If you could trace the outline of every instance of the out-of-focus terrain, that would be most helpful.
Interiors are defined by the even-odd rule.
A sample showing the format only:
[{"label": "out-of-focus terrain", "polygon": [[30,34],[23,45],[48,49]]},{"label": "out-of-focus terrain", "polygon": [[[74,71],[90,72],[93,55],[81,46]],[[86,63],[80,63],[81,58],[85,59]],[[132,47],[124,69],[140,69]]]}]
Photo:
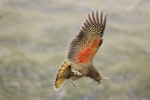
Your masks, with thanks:
[{"label": "out-of-focus terrain", "polygon": [[[73,0],[26,0],[0,0],[0,100],[150,100],[150,10],[150,0]],[[66,82],[63,87],[59,92],[55,92],[52,87],[56,73],[61,63],[65,58],[67,53],[68,45],[72,38],[79,32],[80,26],[89,12],[93,10],[103,10],[107,15],[107,24],[104,36],[104,40],[102,46],[95,56],[94,61],[96,67],[105,76],[109,77],[109,80],[104,80],[100,85],[88,78],[83,78],[77,81],[76,81],[80,88],[75,88],[70,82]]]}]

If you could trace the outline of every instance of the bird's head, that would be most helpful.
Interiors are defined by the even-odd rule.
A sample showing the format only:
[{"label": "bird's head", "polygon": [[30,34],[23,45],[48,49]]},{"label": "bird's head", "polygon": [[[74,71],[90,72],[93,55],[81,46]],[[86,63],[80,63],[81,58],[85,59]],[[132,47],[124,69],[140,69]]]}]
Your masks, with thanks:
[{"label": "bird's head", "polygon": [[97,70],[94,66],[90,66],[92,67],[89,67],[89,72],[87,76],[93,79],[97,82],[98,82],[99,85],[102,81],[102,76]]},{"label": "bird's head", "polygon": [[94,78],[94,80],[98,82],[99,85],[101,83],[103,79],[106,80],[110,79],[107,77],[102,77],[100,74],[99,76]]},{"label": "bird's head", "polygon": [[99,85],[102,81],[102,77],[98,72],[96,73],[95,74],[93,78],[96,82],[98,82]]}]

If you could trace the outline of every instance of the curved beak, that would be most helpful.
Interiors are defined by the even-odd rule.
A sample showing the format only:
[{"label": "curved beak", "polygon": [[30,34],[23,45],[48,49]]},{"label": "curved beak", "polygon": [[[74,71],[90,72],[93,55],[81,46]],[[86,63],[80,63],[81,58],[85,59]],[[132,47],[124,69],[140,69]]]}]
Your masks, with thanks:
[{"label": "curved beak", "polygon": [[101,79],[99,82],[98,80],[98,86],[102,81]]}]

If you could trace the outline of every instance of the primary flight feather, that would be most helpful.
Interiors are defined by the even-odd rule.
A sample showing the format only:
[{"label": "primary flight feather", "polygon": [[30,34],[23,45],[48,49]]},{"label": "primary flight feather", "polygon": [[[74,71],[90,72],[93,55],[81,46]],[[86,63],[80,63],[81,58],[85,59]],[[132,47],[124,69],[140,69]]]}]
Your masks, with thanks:
[{"label": "primary flight feather", "polygon": [[85,20],[79,32],[71,42],[69,48],[68,54],[67,57],[62,64],[58,72],[55,80],[54,87],[55,90],[59,90],[64,82],[64,81],[68,79],[71,80],[75,80],[85,76],[92,78],[99,83],[101,82],[103,77],[102,76],[93,65],[93,58],[102,43],[103,39],[102,39],[106,24],[106,15],[102,12],[94,11],[96,12],[91,12]]}]

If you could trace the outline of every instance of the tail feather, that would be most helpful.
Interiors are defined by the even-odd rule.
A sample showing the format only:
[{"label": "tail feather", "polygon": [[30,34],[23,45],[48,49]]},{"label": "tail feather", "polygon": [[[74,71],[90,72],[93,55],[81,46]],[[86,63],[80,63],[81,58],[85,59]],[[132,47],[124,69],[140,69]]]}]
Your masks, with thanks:
[{"label": "tail feather", "polygon": [[54,90],[58,91],[61,87],[67,78],[65,75],[66,75],[68,67],[69,67],[67,63],[65,62],[63,63],[62,63],[61,67],[58,71],[55,82],[53,87],[54,89]]},{"label": "tail feather", "polygon": [[58,91],[62,86],[66,79],[64,78],[58,78],[55,82],[55,83],[53,87],[55,91]]}]

